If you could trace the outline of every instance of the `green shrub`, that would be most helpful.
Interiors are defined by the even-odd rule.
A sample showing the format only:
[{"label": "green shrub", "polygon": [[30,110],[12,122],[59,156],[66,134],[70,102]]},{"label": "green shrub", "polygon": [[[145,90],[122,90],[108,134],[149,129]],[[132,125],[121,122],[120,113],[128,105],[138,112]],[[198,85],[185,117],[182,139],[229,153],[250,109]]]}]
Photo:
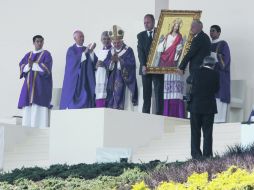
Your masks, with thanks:
[{"label": "green shrub", "polygon": [[80,190],[99,190],[126,189],[130,189],[135,182],[144,180],[146,173],[141,171],[138,167],[133,169],[127,169],[119,176],[99,176],[96,178],[87,180],[73,177],[69,177],[65,179],[59,178],[50,178],[39,181],[34,182],[30,180],[22,178],[14,181],[12,185],[5,182],[0,182],[0,189],[7,190],[26,190],[24,189],[31,190],[73,190],[71,189]]},{"label": "green shrub", "polygon": [[58,178],[67,179],[68,177],[72,177],[84,179],[94,179],[100,176],[120,176],[125,170],[129,169],[138,168],[142,171],[152,171],[154,167],[155,167],[161,162],[149,162],[151,163],[144,164],[122,163],[113,163],[91,164],[79,164],[70,166],[66,165],[51,165],[48,169],[38,168],[40,167],[28,168],[16,169],[8,173],[0,174],[0,183],[5,181],[12,184],[16,180],[21,178],[28,179],[34,181],[38,181],[49,178]]}]

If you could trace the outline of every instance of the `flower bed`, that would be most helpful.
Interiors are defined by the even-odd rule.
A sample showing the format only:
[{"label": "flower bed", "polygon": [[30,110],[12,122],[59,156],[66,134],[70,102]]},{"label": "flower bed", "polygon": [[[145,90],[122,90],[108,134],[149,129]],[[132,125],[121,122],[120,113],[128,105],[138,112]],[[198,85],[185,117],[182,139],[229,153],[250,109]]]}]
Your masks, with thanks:
[{"label": "flower bed", "polygon": [[[194,173],[190,176],[188,178],[186,182],[184,183],[178,183],[173,181],[167,182],[162,182],[154,189],[159,190],[253,190],[254,188],[254,172],[249,172],[243,169],[237,168],[236,166],[232,166],[225,171],[217,174],[213,176],[211,180],[209,180],[207,171],[203,173],[197,174],[199,173]],[[142,182],[135,184],[132,189],[135,190],[150,190],[150,189],[142,180]]]},{"label": "flower bed", "polygon": [[184,162],[165,163],[157,161],[154,161],[147,164],[119,163],[95,164],[80,164],[71,166],[63,165],[54,165],[47,169],[39,168],[29,168],[17,169],[9,173],[0,174],[0,190],[21,190],[25,189],[32,190],[69,190],[73,189],[78,190],[107,190],[111,189],[124,190],[130,189],[139,190],[147,190],[154,189],[158,190],[171,189],[186,189],[227,190],[236,190],[241,189],[250,190],[254,189],[254,146],[243,148],[239,146],[235,146],[230,148],[224,155],[213,158],[200,160],[191,160]]}]

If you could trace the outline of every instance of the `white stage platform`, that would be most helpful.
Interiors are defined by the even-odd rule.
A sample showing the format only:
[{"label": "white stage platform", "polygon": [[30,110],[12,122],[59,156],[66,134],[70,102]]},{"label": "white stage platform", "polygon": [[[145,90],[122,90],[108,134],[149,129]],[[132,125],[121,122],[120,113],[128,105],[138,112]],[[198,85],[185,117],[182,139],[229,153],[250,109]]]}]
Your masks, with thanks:
[{"label": "white stage platform", "polygon": [[[46,129],[32,128],[26,128],[19,125],[2,123],[0,121],[0,166],[5,172],[15,168],[35,166],[47,167],[53,164],[65,164],[92,163],[100,161],[119,161],[120,158],[128,158],[128,162],[147,162],[157,159],[164,161],[172,162],[177,160],[182,161],[190,158],[190,131],[189,120],[160,116],[129,111],[124,111],[101,108],[96,108],[92,109],[68,110],[53,110],[51,113],[51,127]],[[227,146],[241,143],[241,132],[240,123],[229,123],[225,124],[216,124],[214,127],[214,151],[219,153],[224,152]]]}]

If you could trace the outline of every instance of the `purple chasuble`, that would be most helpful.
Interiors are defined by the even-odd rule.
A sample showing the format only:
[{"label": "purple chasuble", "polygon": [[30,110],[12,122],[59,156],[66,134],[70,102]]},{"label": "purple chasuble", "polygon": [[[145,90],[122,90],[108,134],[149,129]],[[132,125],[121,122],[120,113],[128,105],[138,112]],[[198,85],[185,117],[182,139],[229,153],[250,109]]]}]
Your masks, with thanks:
[{"label": "purple chasuble", "polygon": [[211,47],[211,51],[217,53],[217,57],[218,61],[215,68],[219,73],[220,75],[220,87],[219,91],[216,95],[216,98],[219,98],[221,102],[228,103],[230,103],[230,61],[231,63],[230,51],[229,47],[226,41],[220,41],[216,43],[212,43]]},{"label": "purple chasuble", "polygon": [[81,61],[82,54],[87,47],[79,47],[75,44],[69,48],[67,52],[66,58],[66,62],[64,79],[63,83],[61,99],[60,104],[60,109],[69,109],[90,108],[95,107],[95,63],[97,62],[97,58],[98,57],[94,56],[94,61],[92,61],[89,53],[86,53],[86,60],[82,62]]},{"label": "purple chasuble", "polygon": [[[136,66],[135,57],[132,48],[129,47],[124,44],[122,49],[118,54],[121,68],[120,71],[117,67],[117,64],[115,64],[113,70],[109,71],[109,77],[107,86],[107,90],[106,107],[117,109],[124,109],[125,98],[125,94],[126,86],[127,86],[131,93],[131,100],[134,106],[138,104],[138,91],[136,77]],[[115,53],[115,49],[111,48],[106,59],[104,63],[107,69],[109,69],[111,64],[111,58],[114,53]]]},{"label": "purple chasuble", "polygon": [[[34,53],[30,52],[26,54],[19,64],[20,68],[20,78],[25,78],[25,79],[21,92],[19,99],[18,106],[19,109],[22,109],[24,107],[34,104],[45,107],[49,108],[52,106],[50,105],[52,94],[52,75],[51,71],[52,67],[52,59],[51,55],[47,50],[43,50],[43,51],[36,53]],[[36,62],[42,71],[35,71],[31,69],[27,72],[23,71],[28,62],[29,56],[33,62]]]}]

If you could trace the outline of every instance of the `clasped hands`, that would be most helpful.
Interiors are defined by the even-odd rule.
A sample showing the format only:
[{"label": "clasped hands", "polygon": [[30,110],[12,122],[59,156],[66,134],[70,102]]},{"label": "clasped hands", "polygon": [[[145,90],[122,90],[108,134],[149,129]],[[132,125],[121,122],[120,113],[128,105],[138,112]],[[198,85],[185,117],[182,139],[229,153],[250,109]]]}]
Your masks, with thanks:
[{"label": "clasped hands", "polygon": [[32,67],[34,63],[31,58],[28,58],[28,62],[30,69]]},{"label": "clasped hands", "polygon": [[118,54],[114,53],[116,54],[112,55],[111,60],[113,63],[117,63],[119,60]]},{"label": "clasped hands", "polygon": [[103,67],[103,61],[98,60],[96,64],[96,68],[101,67]]},{"label": "clasped hands", "polygon": [[89,52],[90,53],[92,53],[96,46],[96,43],[90,43],[86,48],[84,52],[85,54]]}]

